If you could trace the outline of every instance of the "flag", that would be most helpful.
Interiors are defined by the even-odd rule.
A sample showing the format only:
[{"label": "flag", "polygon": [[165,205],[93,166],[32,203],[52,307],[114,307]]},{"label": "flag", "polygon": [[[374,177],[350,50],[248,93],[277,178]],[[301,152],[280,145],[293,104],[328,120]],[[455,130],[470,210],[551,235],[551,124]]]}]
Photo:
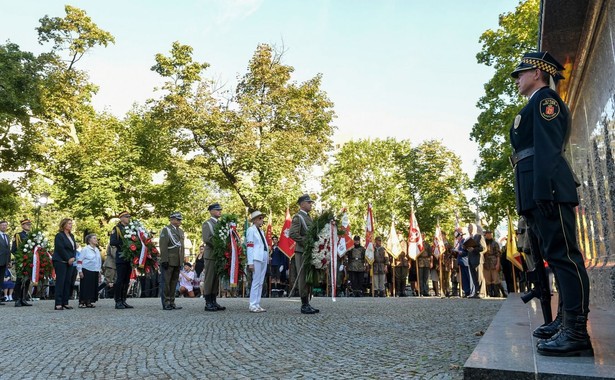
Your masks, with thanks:
[{"label": "flag", "polygon": [[433,253],[436,258],[439,258],[440,254],[444,253],[446,248],[445,247],[440,226],[438,224],[435,231],[434,238],[434,253]]},{"label": "flag", "polygon": [[521,263],[521,256],[517,249],[515,230],[513,227],[512,219],[509,213],[508,218],[508,236],[506,250],[507,255],[507,259],[520,270],[524,270]]},{"label": "flag", "polygon": [[401,242],[400,244],[399,238],[394,225],[394,222],[392,221],[389,235],[386,246],[387,250],[396,260],[402,251]]},{"label": "flag", "polygon": [[338,254],[340,257],[354,246],[354,242],[351,236],[349,219],[348,217],[346,208],[342,208],[342,216],[341,221],[342,229],[346,232],[341,236],[339,238],[337,250]]},{"label": "flag", "polygon": [[374,260],[374,246],[373,242],[374,238],[374,226],[372,208],[371,204],[368,204],[368,209],[366,219],[366,223],[365,232],[366,230],[365,245],[366,249],[365,256],[366,259],[371,266]]},{"label": "flag", "polygon": [[266,234],[265,235],[268,246],[270,249],[273,245],[272,238],[273,237],[272,224],[272,215],[270,211],[268,223],[266,230]]},{"label": "flag", "polygon": [[296,242],[289,237],[289,233],[292,221],[290,215],[288,207],[286,211],[285,221],[281,231],[278,244],[278,248],[290,259],[294,256]]},{"label": "flag", "polygon": [[410,257],[415,260],[423,249],[424,249],[423,242],[419,226],[414,213],[413,209],[410,216],[409,237],[409,241],[408,252]]}]

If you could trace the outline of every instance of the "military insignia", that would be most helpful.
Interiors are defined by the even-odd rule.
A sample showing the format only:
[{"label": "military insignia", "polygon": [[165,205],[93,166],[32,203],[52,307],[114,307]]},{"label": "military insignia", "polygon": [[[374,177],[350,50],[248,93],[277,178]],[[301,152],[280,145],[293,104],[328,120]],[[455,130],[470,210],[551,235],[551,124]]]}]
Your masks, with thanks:
[{"label": "military insignia", "polygon": [[549,121],[557,117],[560,111],[559,103],[555,99],[551,98],[547,98],[540,101],[540,114],[544,120]]},{"label": "military insignia", "polygon": [[521,115],[517,115],[514,120],[514,129],[517,129],[519,127],[521,120]]}]

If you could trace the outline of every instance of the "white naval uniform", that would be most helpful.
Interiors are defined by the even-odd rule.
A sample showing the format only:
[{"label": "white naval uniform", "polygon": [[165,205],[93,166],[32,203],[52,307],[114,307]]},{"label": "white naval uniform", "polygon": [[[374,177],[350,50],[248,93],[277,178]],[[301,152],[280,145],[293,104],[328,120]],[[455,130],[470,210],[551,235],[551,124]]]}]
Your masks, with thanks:
[{"label": "white naval uniform", "polygon": [[254,224],[247,229],[246,240],[248,265],[254,265],[254,269],[252,277],[252,283],[250,293],[250,309],[256,308],[260,308],[261,295],[268,262],[269,254],[268,249],[263,231],[258,229]]}]

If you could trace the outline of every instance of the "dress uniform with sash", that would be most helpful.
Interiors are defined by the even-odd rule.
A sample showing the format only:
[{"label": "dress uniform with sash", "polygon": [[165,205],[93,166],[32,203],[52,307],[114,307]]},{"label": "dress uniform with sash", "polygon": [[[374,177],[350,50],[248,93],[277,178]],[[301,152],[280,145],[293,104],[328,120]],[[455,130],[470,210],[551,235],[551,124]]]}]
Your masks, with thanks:
[{"label": "dress uniform with sash", "polygon": [[[27,302],[28,292],[30,284],[30,275],[25,276],[17,270],[16,272],[16,282],[14,292],[15,307],[28,306],[33,306]],[[20,222],[22,229],[22,231],[14,235],[11,251],[14,257],[16,254],[18,248],[24,240],[26,240],[32,224],[29,219],[25,219]]]},{"label": "dress uniform with sash", "polygon": [[129,223],[131,215],[128,211],[123,211],[117,216],[121,219],[113,229],[110,236],[110,245],[116,249],[115,261],[116,265],[116,279],[114,285],[114,296],[116,304],[115,309],[130,309],[134,307],[126,303],[128,289],[130,282],[130,277],[132,270],[132,264],[122,257],[123,239],[126,230],[125,226]]},{"label": "dress uniform with sash", "polygon": [[205,311],[214,311],[225,310],[226,308],[218,304],[216,300],[219,290],[219,286],[220,280],[216,270],[216,266],[213,248],[213,239],[215,227],[219,219],[212,214],[223,211],[220,203],[214,203],[208,206],[208,210],[212,216],[211,218],[202,224],[202,239],[205,247],[203,256],[204,262],[204,297],[206,302]]},{"label": "dress uniform with sash", "polygon": [[178,212],[170,214],[171,223],[161,230],[159,241],[160,253],[160,262],[163,269],[165,282],[164,293],[165,304],[163,308],[165,310],[181,309],[181,307],[175,305],[175,291],[179,277],[180,269],[184,263],[184,231],[179,227],[179,223],[183,220],[182,215]]},{"label": "dress uniform with sash", "polygon": [[515,118],[509,135],[514,152],[510,162],[514,165],[517,213],[525,217],[529,226],[539,239],[545,258],[558,279],[563,306],[563,326],[553,338],[539,341],[537,350],[540,354],[556,356],[593,356],[593,350],[587,330],[587,317],[589,310],[589,281],[583,258],[577,243],[574,207],[578,205],[577,186],[573,172],[563,155],[571,128],[568,108],[553,88],[556,80],[563,79],[559,71],[565,68],[547,52],[526,53],[512,75],[515,79],[521,94],[529,97],[528,102]]},{"label": "dress uniform with sash", "polygon": [[[309,263],[303,263],[303,254],[305,250],[305,237],[313,221],[306,210],[300,209],[298,213],[292,218],[291,227],[289,231],[289,237],[296,242],[294,257],[299,286],[299,292],[302,302],[301,313],[306,314],[314,314],[320,311],[309,304],[309,298],[311,291],[310,287],[306,283],[306,265],[312,265]],[[301,207],[305,203],[313,203],[313,201],[307,193],[298,198],[297,204]]]}]

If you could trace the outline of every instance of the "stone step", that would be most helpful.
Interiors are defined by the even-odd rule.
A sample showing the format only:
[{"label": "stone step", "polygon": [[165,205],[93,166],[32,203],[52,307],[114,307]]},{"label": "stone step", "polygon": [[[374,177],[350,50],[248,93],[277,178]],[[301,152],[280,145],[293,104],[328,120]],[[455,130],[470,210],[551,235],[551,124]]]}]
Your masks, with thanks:
[{"label": "stone step", "polygon": [[[464,365],[464,379],[555,379],[559,380],[578,379],[615,379],[615,310],[602,310],[590,307],[588,330],[591,337],[595,355],[594,357],[553,357],[543,356],[536,353],[536,345],[537,339],[532,336],[532,331],[543,323],[540,304],[535,298],[526,305],[521,300],[519,294],[511,294],[499,310],[485,334]],[[554,314],[557,309],[557,293],[552,298],[552,307]]]}]

